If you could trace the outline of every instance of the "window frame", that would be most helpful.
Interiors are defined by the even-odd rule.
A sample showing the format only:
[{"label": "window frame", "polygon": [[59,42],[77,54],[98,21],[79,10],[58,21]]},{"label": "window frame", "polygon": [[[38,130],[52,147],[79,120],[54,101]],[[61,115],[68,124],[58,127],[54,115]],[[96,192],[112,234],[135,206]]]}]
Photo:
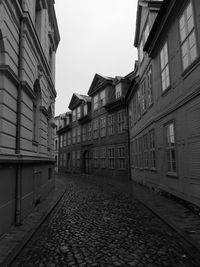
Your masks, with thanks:
[{"label": "window frame", "polygon": [[[164,131],[165,149],[166,165],[167,173],[168,175],[177,176],[177,161],[176,144],[176,139],[175,128],[175,124],[174,120],[167,122],[164,126]],[[169,128],[172,124],[173,128],[173,133],[174,145],[170,145],[168,146],[167,144],[169,139],[168,138],[170,137],[171,139],[171,135],[169,137],[168,135],[168,126]],[[172,157],[173,159],[172,151],[174,152],[174,156],[175,162],[174,160],[175,168],[175,172],[174,169],[173,162]],[[170,161],[168,161],[168,152],[171,154],[169,154],[170,158]],[[169,143],[171,144],[171,142]],[[169,167],[170,165],[170,169]]]},{"label": "window frame", "polygon": [[[160,51],[159,56],[160,61],[160,65],[161,81],[162,93],[164,93],[169,89],[171,84],[170,75],[169,58],[169,54],[168,43],[166,40]],[[166,55],[167,52],[167,57]],[[168,72],[168,76],[167,74]],[[167,51],[164,51],[165,50]]]}]

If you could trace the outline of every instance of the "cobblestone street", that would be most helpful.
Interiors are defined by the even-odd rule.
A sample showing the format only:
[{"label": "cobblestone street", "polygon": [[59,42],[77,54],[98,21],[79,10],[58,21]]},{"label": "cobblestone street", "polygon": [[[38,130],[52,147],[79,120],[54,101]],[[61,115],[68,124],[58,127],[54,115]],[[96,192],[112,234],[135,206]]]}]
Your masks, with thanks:
[{"label": "cobblestone street", "polygon": [[138,201],[131,193],[119,186],[114,186],[96,179],[80,177],[76,177],[72,178],[66,177],[67,189],[63,198],[56,208],[25,247],[19,256],[15,260],[11,266],[25,266],[27,267],[36,266],[40,267],[45,266],[51,267],[60,266],[103,266],[107,267],[112,266],[163,267],[167,266],[174,267],[189,267],[198,266],[182,247],[181,242],[175,233],[155,215]]}]

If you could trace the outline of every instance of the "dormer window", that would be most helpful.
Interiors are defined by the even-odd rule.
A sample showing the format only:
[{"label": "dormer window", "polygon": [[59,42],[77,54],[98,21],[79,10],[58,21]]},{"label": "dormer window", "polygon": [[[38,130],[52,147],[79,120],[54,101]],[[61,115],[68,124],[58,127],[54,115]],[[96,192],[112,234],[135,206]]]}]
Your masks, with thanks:
[{"label": "dormer window", "polygon": [[94,96],[93,102],[94,100],[94,110],[97,110],[98,108],[98,95]]},{"label": "dormer window", "polygon": [[105,90],[104,90],[100,92],[100,105],[102,108],[105,104]]},{"label": "dormer window", "polygon": [[75,108],[72,112],[72,120],[73,122],[76,121],[76,110]]},{"label": "dormer window", "polygon": [[117,84],[116,87],[116,99],[120,98],[122,95],[122,93],[121,84]]},{"label": "dormer window", "polygon": [[77,107],[77,119],[79,119],[81,115],[81,112],[80,107],[81,106]]},{"label": "dormer window", "polygon": [[85,117],[88,113],[88,107],[86,103],[83,107],[83,113]]}]

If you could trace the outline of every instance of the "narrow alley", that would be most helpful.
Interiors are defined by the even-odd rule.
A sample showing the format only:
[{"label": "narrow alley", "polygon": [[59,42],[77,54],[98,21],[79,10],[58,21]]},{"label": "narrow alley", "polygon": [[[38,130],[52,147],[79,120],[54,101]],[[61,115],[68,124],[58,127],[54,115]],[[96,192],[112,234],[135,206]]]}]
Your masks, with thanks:
[{"label": "narrow alley", "polygon": [[191,256],[184,250],[181,242],[174,231],[136,199],[131,193],[130,188],[123,187],[95,178],[81,177],[69,177],[65,176],[65,181],[67,185],[65,194],[57,206],[30,241],[26,245],[20,254],[11,265],[13,267],[49,266],[47,267],[66,266],[121,266],[152,267],[162,267],[166,266],[175,267],[190,267],[197,266]]}]

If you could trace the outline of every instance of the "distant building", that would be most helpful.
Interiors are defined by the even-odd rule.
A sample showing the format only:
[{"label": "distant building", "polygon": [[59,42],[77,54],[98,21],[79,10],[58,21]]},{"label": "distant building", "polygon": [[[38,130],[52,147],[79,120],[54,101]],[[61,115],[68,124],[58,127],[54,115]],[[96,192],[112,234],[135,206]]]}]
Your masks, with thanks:
[{"label": "distant building", "polygon": [[137,78],[133,81],[129,95],[128,100],[129,113],[131,162],[131,175],[133,180],[146,185],[150,187],[165,191],[175,196],[188,201],[199,206],[200,204],[200,75],[199,55],[200,26],[199,20],[200,12],[200,5],[198,0],[182,1],[175,0],[169,1],[166,0],[162,1],[138,1],[137,20],[136,24],[135,45],[138,49],[138,54],[139,58],[138,65]]},{"label": "distant building", "polygon": [[54,186],[54,133],[55,129],[54,118],[54,106],[56,94],[55,87],[55,54],[60,38],[55,13],[53,0],[34,1],[23,0],[9,1],[0,1],[0,110],[0,223],[0,236],[11,227],[14,223],[20,224],[22,219],[31,211]]},{"label": "distant building", "polygon": [[59,155],[60,159],[59,164],[59,170],[66,172],[94,174],[100,176],[112,177],[116,179],[128,179],[129,171],[128,142],[127,113],[125,103],[125,98],[130,82],[129,78],[116,77],[116,79],[96,74],[88,92],[88,96],[84,96],[79,94],[73,94],[69,107],[72,112],[71,122],[64,128],[58,131],[60,142],[60,146]]}]

